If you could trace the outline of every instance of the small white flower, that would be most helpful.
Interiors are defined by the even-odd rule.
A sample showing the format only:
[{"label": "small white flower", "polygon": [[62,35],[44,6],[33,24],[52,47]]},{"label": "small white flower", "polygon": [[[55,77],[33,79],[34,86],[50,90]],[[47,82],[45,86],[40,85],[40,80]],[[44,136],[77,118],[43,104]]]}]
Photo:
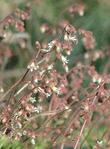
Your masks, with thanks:
[{"label": "small white flower", "polygon": [[67,59],[68,58],[62,55],[61,58],[63,63],[68,64],[69,60]]},{"label": "small white flower", "polygon": [[65,66],[65,71],[68,72],[69,72],[69,70],[68,66]]},{"label": "small white flower", "polygon": [[70,133],[74,132],[73,131],[72,127],[70,130]]},{"label": "small white flower", "polygon": [[35,103],[36,101],[35,97],[31,97],[28,99],[32,102],[30,103]]},{"label": "small white flower", "polygon": [[47,49],[42,49],[43,52],[49,52],[51,50]]},{"label": "small white flower", "polygon": [[35,144],[35,139],[33,138],[32,137],[31,142],[34,146]]},{"label": "small white flower", "polygon": [[102,146],[104,142],[102,141],[104,140],[97,140],[97,143]]},{"label": "small white flower", "polygon": [[50,51],[53,47],[55,43],[54,39],[53,41],[51,41],[48,45],[48,51]]},{"label": "small white flower", "polygon": [[68,41],[72,41],[73,43],[78,44],[78,40],[76,35],[71,36],[73,35],[72,34],[68,35],[69,34],[65,34],[64,39],[64,40]]},{"label": "small white flower", "polygon": [[79,13],[80,16],[83,16],[84,15],[84,11],[82,10],[80,10]]},{"label": "small white flower", "polygon": [[59,54],[61,51],[61,47],[59,46],[58,45],[56,50]]},{"label": "small white flower", "polygon": [[86,58],[84,59],[89,59],[90,56],[89,53],[85,53],[84,57]]},{"label": "small white flower", "polygon": [[38,64],[36,67],[35,62],[32,62],[30,65],[29,64],[27,68],[30,69],[31,72],[33,72],[33,71],[38,69],[39,68]]},{"label": "small white flower", "polygon": [[27,133],[24,129],[23,134],[24,135],[28,134]]},{"label": "small white flower", "polygon": [[61,94],[60,89],[56,88],[55,92],[59,95]]},{"label": "small white flower", "polygon": [[36,93],[38,92],[37,88],[35,88],[33,92]]},{"label": "small white flower", "polygon": [[43,108],[41,107],[43,106],[38,105],[37,107],[39,110],[41,112]]},{"label": "small white flower", "polygon": [[69,35],[67,34],[64,35],[64,40],[69,41]]},{"label": "small white flower", "polygon": [[50,93],[46,93],[46,96],[47,98],[51,96],[51,94]]},{"label": "small white flower", "polygon": [[57,87],[53,86],[52,89],[52,90],[56,92],[57,91]]},{"label": "small white flower", "polygon": [[37,83],[38,83],[38,79],[35,79],[34,82]]},{"label": "small white flower", "polygon": [[76,36],[76,35],[72,36],[69,36],[69,41],[70,39],[73,43],[78,44],[78,40]]},{"label": "small white flower", "polygon": [[19,121],[16,125],[16,128],[22,128],[21,122],[20,124]]},{"label": "small white flower", "polygon": [[94,76],[92,79],[93,82],[95,83],[96,82],[100,84],[102,82],[102,78],[100,76],[98,79],[98,76]]},{"label": "small white flower", "polygon": [[3,94],[4,90],[1,86],[0,91],[1,94],[2,92]]},{"label": "small white flower", "polygon": [[53,64],[52,64],[48,66],[48,70],[54,69],[53,68]]},{"label": "small white flower", "polygon": [[65,109],[68,110],[70,108],[67,106],[65,106]]},{"label": "small white flower", "polygon": [[36,107],[34,107],[32,112],[40,113],[42,111],[42,107],[39,105]]},{"label": "small white flower", "polygon": [[35,112],[40,113],[40,110],[36,107],[35,106],[32,112]]},{"label": "small white flower", "polygon": [[69,55],[71,54],[71,51],[66,51],[68,56]]},{"label": "small white flower", "polygon": [[98,81],[98,83],[101,83],[102,82],[102,78],[99,78]]}]

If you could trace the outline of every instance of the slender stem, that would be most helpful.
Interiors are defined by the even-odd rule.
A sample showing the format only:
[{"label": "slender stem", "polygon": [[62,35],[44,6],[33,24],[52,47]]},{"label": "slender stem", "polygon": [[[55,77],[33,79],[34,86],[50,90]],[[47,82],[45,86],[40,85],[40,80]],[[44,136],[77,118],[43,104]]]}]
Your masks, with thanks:
[{"label": "slender stem", "polygon": [[64,143],[62,143],[60,149],[64,149]]},{"label": "slender stem", "polygon": [[29,83],[24,84],[22,88],[20,88],[14,96],[16,96],[22,92],[29,84],[31,82],[27,82]]},{"label": "slender stem", "polygon": [[6,96],[13,90],[14,90],[16,86],[20,84],[24,79],[29,71],[29,69],[27,69],[27,70],[23,76],[23,77],[18,80],[6,93],[1,97],[0,101],[3,101]]},{"label": "slender stem", "polygon": [[74,147],[74,149],[77,149],[79,142],[81,138],[83,132],[86,124],[87,122],[87,120],[85,120],[82,127],[78,138],[76,143]]}]

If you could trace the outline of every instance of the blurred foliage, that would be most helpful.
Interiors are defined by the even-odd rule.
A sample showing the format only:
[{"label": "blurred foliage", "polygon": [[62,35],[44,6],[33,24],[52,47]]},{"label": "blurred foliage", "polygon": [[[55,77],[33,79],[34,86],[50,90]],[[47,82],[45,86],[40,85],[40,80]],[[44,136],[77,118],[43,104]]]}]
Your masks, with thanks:
[{"label": "blurred foliage", "polygon": [[22,149],[23,147],[21,143],[17,141],[12,141],[14,142],[9,141],[9,139],[8,138],[4,136],[5,137],[1,136],[3,137],[0,137],[0,149]]},{"label": "blurred foliage", "polygon": [[[20,149],[27,148],[27,146],[23,146],[23,143],[22,143],[18,141],[10,141],[6,136],[2,136],[1,138],[0,136],[0,149]],[[48,143],[45,138],[45,140],[44,140],[40,139],[36,141],[38,142],[34,145],[33,143],[33,145],[29,145],[28,148],[30,147],[32,149],[43,149],[47,147],[48,147]],[[31,141],[32,143],[32,140]]]}]

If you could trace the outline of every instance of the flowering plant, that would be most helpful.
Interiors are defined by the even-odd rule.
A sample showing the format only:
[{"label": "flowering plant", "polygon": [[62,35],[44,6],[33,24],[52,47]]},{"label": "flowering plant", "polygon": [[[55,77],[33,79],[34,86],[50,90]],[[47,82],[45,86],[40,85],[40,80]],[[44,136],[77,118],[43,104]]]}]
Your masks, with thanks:
[{"label": "flowering plant", "polygon": [[[91,128],[97,128],[99,124],[101,128],[102,124],[107,125],[105,118],[109,119],[109,100],[110,90],[109,88],[110,78],[108,73],[104,73],[100,74],[96,69],[93,63],[100,58],[104,58],[110,54],[108,52],[104,53],[101,51],[96,49],[96,43],[92,32],[81,28],[77,28],[72,25],[68,21],[62,20],[58,25],[56,29],[51,27],[46,23],[42,24],[41,29],[40,27],[42,33],[49,36],[51,33],[55,38],[48,43],[36,41],[35,44],[36,53],[34,57],[27,67],[25,71],[23,76],[13,85],[6,91],[4,92],[3,88],[1,88],[1,94],[0,98],[1,106],[2,107],[0,120],[1,122],[1,134],[7,135],[11,140],[13,139],[22,141],[25,147],[28,145],[31,146],[31,144],[39,146],[39,142],[43,142],[42,148],[56,147],[60,147],[62,149],[67,145],[69,145],[75,149],[84,146],[88,146],[86,142],[88,138]],[[14,26],[20,32],[24,32],[25,28],[24,21],[28,19],[30,13],[29,8],[23,11],[18,10],[11,14],[7,17],[1,21],[3,29],[1,40],[3,41],[7,39],[7,27],[9,31],[10,26]],[[81,59],[77,58],[74,60],[73,58],[74,63],[71,67],[70,62],[72,53],[75,49],[81,42],[86,51]],[[84,15],[85,5],[80,4],[67,8],[68,13],[73,15],[78,14],[82,17]],[[104,134],[101,141],[97,140],[98,136],[95,136],[93,140],[93,145],[95,148],[108,146],[105,140],[105,136]],[[20,40],[18,41],[23,49],[26,45],[25,41],[24,39]],[[8,48],[7,52],[10,57],[13,55]],[[62,38],[58,38],[56,34],[60,34]],[[4,55],[7,53],[3,53],[0,55]],[[108,64],[105,70],[106,71]],[[107,134],[105,130],[106,136]],[[2,59],[1,64],[2,66]]]}]

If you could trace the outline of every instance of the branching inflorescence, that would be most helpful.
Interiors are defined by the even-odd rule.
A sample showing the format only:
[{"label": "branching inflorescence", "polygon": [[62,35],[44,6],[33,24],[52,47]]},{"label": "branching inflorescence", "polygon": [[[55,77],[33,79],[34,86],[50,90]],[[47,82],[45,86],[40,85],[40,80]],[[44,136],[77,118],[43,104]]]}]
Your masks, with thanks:
[{"label": "branching inflorescence", "polygon": [[[101,114],[108,116],[109,110],[105,109],[106,105],[110,106],[109,99],[110,91],[106,84],[110,84],[110,79],[108,74],[99,74],[91,64],[84,64],[92,53],[91,61],[95,61],[95,59],[100,58],[100,53],[97,58],[95,49],[95,41],[93,37],[92,32],[81,29],[77,29],[73,26],[67,23],[65,27],[59,27],[59,29],[62,33],[63,39],[56,38],[52,40],[52,41],[45,45],[36,41],[35,45],[37,53],[30,63],[28,64],[26,72],[23,77],[19,80],[6,92],[1,96],[1,101],[7,101],[1,113],[1,133],[5,134],[11,138],[21,140],[25,143],[29,138],[34,145],[37,138],[44,138],[54,146],[58,145],[63,146],[67,144],[71,144],[74,149],[78,148],[81,144],[82,136],[85,128],[91,126],[95,118],[93,113],[98,112]],[[21,31],[24,31],[24,24],[20,21],[28,18],[28,12],[17,11],[16,13],[12,14],[7,17],[2,21],[5,26],[12,24]],[[75,66],[71,68],[69,66],[69,57],[76,46],[81,40],[87,50],[82,62],[80,61],[76,61]],[[43,32],[48,31],[50,26],[44,25]],[[79,10],[80,8],[78,4],[78,12],[82,16],[84,7],[81,7],[81,13]],[[88,84],[84,88],[83,84],[86,79],[88,80]],[[72,12],[72,13],[77,11],[77,9],[72,8],[68,10]],[[101,121],[100,117],[98,117],[99,121]],[[22,20],[18,20],[19,17]]]}]

